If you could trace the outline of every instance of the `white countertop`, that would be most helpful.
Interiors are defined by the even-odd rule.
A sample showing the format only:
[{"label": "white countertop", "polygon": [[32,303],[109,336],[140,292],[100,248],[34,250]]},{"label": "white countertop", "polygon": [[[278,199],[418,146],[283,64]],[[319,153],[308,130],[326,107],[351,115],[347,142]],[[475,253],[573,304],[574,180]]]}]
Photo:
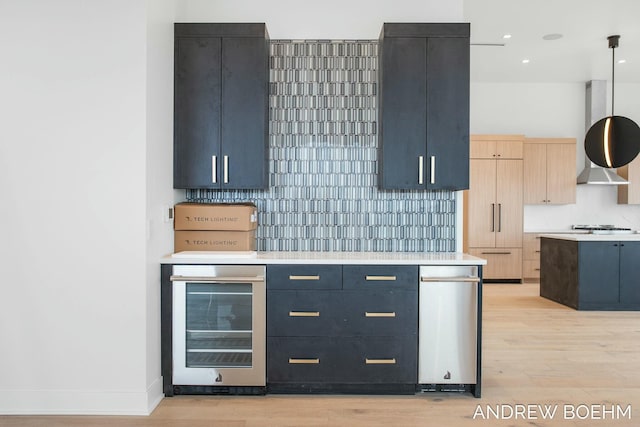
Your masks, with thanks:
[{"label": "white countertop", "polygon": [[373,265],[383,264],[392,265],[486,265],[486,260],[463,253],[457,252],[418,253],[362,252],[195,252],[185,251],[165,256],[160,260],[161,264],[211,264],[215,263],[222,264],[350,264]]},{"label": "white countertop", "polygon": [[574,233],[572,234],[543,234],[539,237],[543,237],[556,239],[576,241],[640,241],[640,233],[626,234],[580,234]]}]

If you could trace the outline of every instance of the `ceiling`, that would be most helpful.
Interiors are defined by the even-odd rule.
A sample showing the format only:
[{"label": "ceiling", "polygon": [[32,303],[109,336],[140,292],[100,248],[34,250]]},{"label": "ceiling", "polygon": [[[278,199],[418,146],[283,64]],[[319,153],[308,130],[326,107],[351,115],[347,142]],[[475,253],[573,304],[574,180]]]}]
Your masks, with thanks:
[{"label": "ceiling", "polygon": [[[615,49],[615,83],[640,83],[640,0],[463,0],[465,20],[471,23],[471,82],[543,82],[550,83],[585,82],[591,80],[611,80],[612,70],[612,49],[608,48],[607,35],[620,35],[619,47]],[[558,40],[543,40],[546,34],[563,34]],[[481,43],[501,44],[505,46],[480,46]],[[503,39],[504,34],[511,34],[511,39]],[[522,59],[529,59],[529,63],[523,64]],[[625,59],[626,63],[616,63],[621,59]]]}]

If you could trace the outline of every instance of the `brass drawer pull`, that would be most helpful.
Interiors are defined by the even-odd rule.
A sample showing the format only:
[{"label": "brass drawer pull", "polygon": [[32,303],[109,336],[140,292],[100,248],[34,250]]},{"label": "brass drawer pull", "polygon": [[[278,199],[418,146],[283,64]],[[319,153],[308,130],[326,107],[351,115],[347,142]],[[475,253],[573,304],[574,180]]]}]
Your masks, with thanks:
[{"label": "brass drawer pull", "polygon": [[320,276],[318,275],[306,275],[308,276],[302,275],[290,275],[288,280],[294,280],[305,281],[303,280],[310,281],[316,281],[320,280]]},{"label": "brass drawer pull", "polygon": [[294,311],[290,311],[289,313],[289,317],[320,317],[320,311],[312,312]]},{"label": "brass drawer pull", "polygon": [[365,317],[370,317],[379,318],[383,317],[384,318],[392,318],[396,317],[396,313],[394,312],[365,312]]},{"label": "brass drawer pull", "polygon": [[303,358],[305,359],[297,358],[289,358],[288,361],[289,364],[319,364],[321,359],[317,358]]},{"label": "brass drawer pull", "polygon": [[366,277],[366,281],[395,281],[397,280],[396,276],[371,276],[367,275]]},{"label": "brass drawer pull", "polygon": [[385,359],[372,359],[366,358],[365,361],[366,364],[396,364],[396,360],[395,358]]}]

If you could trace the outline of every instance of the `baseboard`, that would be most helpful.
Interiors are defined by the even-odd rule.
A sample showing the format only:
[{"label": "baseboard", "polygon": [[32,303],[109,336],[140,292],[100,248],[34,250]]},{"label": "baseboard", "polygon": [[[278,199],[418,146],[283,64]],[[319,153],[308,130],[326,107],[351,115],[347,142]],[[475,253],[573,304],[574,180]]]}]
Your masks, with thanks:
[{"label": "baseboard", "polygon": [[151,413],[163,398],[161,376],[144,391],[106,390],[31,390],[0,389],[0,415],[123,415],[146,416]]}]

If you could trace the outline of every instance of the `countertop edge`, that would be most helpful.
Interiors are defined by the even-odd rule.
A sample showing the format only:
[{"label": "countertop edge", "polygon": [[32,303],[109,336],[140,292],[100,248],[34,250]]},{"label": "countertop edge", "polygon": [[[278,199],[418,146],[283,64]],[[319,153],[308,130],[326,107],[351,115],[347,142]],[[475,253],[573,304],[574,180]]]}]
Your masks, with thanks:
[{"label": "countertop edge", "polygon": [[640,241],[640,233],[626,234],[573,234],[541,234],[540,237],[554,239],[586,242],[593,241],[591,242],[616,241]]},{"label": "countertop edge", "polygon": [[180,258],[174,257],[170,254],[160,259],[160,264],[245,264],[249,265],[264,264],[331,264],[354,265],[378,265],[383,263],[387,265],[486,265],[486,260],[462,252],[424,253],[342,252],[259,252],[253,255],[246,255],[235,257],[231,255],[219,256],[210,256],[202,255],[191,257],[186,252]]}]

